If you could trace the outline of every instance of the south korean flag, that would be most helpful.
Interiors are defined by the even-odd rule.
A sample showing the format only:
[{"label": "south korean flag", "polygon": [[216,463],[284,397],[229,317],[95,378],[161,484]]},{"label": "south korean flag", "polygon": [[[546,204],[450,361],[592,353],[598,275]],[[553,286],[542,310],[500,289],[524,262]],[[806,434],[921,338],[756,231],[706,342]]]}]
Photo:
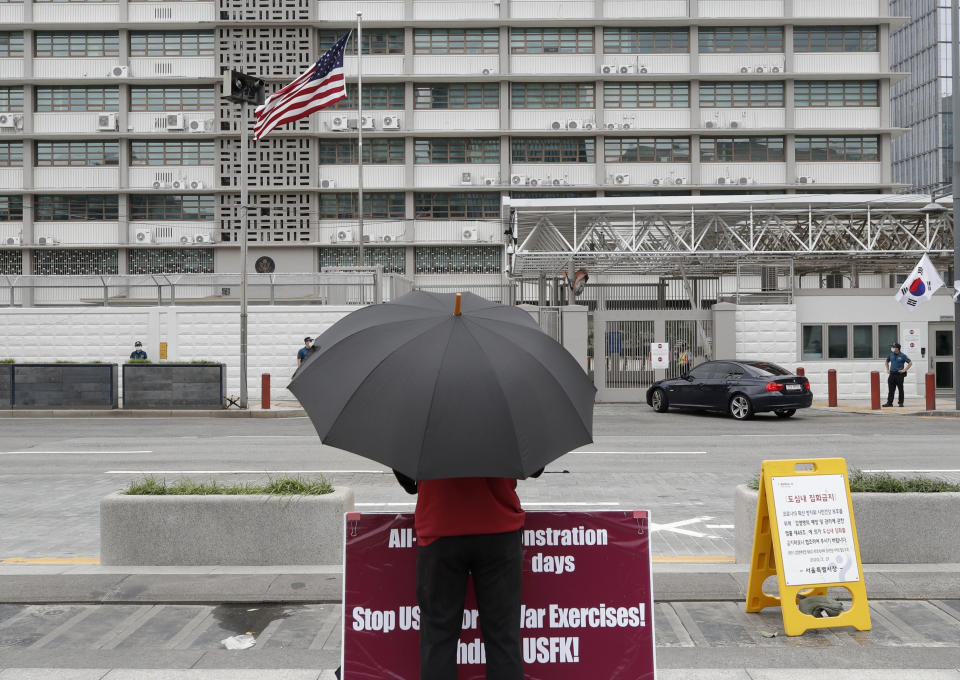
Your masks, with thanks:
[{"label": "south korean flag", "polygon": [[937,290],[943,286],[943,282],[927,255],[924,255],[911,273],[901,285],[894,297],[897,301],[911,309],[915,308],[920,304],[929,300]]}]

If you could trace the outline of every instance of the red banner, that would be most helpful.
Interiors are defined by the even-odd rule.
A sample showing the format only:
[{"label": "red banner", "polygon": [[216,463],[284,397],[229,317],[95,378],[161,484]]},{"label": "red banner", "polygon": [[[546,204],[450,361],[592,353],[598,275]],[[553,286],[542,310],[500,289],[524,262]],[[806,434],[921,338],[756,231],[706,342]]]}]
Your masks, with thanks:
[{"label": "red banner", "polygon": [[[651,568],[646,511],[569,513],[527,512],[523,534],[524,554],[522,628],[526,680],[581,680],[588,677],[609,680],[653,680],[655,665]],[[417,680],[419,676],[419,612],[415,591],[416,553],[413,514],[348,513],[346,523],[344,581],[343,680]],[[468,589],[458,654],[459,680],[483,680],[485,656],[472,584]]]}]

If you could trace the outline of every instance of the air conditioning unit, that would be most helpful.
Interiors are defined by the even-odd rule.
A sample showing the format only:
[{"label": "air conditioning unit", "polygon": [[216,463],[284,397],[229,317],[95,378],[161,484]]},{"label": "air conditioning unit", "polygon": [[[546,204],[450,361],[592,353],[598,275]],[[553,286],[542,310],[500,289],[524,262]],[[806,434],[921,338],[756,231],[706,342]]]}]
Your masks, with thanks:
[{"label": "air conditioning unit", "polygon": [[50,236],[42,236],[37,239],[38,245],[47,246],[58,245],[59,241],[55,238]]},{"label": "air conditioning unit", "polygon": [[764,73],[765,71],[764,67],[762,66],[759,66],[755,67],[755,72],[758,73]]},{"label": "air conditioning unit", "polygon": [[342,116],[337,116],[332,119],[328,124],[330,130],[335,131],[342,131],[347,130],[348,125],[347,118]]},{"label": "air conditioning unit", "polygon": [[205,132],[212,129],[213,121],[212,119],[193,119],[189,121],[188,126],[189,131],[197,133],[201,132]]},{"label": "air conditioning unit", "polygon": [[616,174],[614,177],[614,183],[618,185],[624,185],[630,183],[630,174]]},{"label": "air conditioning unit", "polygon": [[634,73],[635,67],[632,65],[621,65],[617,67],[617,74],[630,74]]},{"label": "air conditioning unit", "polygon": [[655,186],[659,186],[662,182],[663,181],[659,178],[655,178],[651,180],[651,184]]},{"label": "air conditioning unit", "polygon": [[320,188],[327,189],[332,189],[336,188],[336,181],[333,179],[320,179]]},{"label": "air conditioning unit", "polygon": [[582,121],[581,125],[582,129],[587,130],[592,130],[595,128],[595,124],[593,121],[585,120],[586,121]]},{"label": "air conditioning unit", "polygon": [[460,179],[460,185],[473,185],[473,177],[472,172],[461,172]]},{"label": "air conditioning unit", "polygon": [[550,128],[554,130],[559,130],[563,129],[565,125],[564,121],[555,120],[550,123]]},{"label": "air conditioning unit", "polygon": [[149,229],[138,229],[135,234],[134,239],[136,243],[154,243],[154,238],[153,231]]},{"label": "air conditioning unit", "polygon": [[375,119],[371,116],[362,116],[360,124],[362,129],[367,130],[371,130],[375,129]]},{"label": "air conditioning unit", "polygon": [[17,236],[15,237],[8,237],[4,240],[6,245],[13,245],[17,246],[21,245],[22,241],[21,237]]},{"label": "air conditioning unit", "polygon": [[640,65],[639,69],[639,73],[644,74],[648,73],[648,67],[644,65]]},{"label": "air conditioning unit", "polygon": [[353,233],[352,229],[348,228],[344,228],[338,230],[335,235],[335,242],[353,242]]},{"label": "air conditioning unit", "polygon": [[198,180],[190,180],[189,183],[189,188],[192,190],[200,190],[206,188],[206,185],[202,181]]},{"label": "air conditioning unit", "polygon": [[742,185],[746,185],[752,183],[751,178],[745,177],[740,177],[738,183],[738,184]]},{"label": "air conditioning unit", "polygon": [[552,184],[554,186],[561,186],[565,182],[559,178],[554,178],[552,179],[548,179],[548,184]]},{"label": "air conditioning unit", "polygon": [[740,125],[738,121],[732,121],[729,123],[729,127],[734,129],[739,128]]},{"label": "air conditioning unit", "polygon": [[727,182],[726,178],[722,177],[718,177],[720,178],[717,178],[717,184],[719,185],[723,185],[727,183]]},{"label": "air conditioning unit", "polygon": [[185,130],[185,121],[182,113],[166,114],[166,128],[169,130]]},{"label": "air conditioning unit", "polygon": [[749,73],[750,72],[750,68],[746,66],[742,66],[740,69],[740,73],[743,74]]},{"label": "air conditioning unit", "polygon": [[685,178],[676,178],[675,180],[675,184],[680,185],[687,183]]},{"label": "air conditioning unit", "polygon": [[189,235],[183,235],[179,237],[179,244],[186,245],[194,242],[194,237]]},{"label": "air conditioning unit", "polygon": [[384,116],[382,120],[382,130],[400,130],[400,120],[398,116],[392,115],[390,116]]},{"label": "air conditioning unit", "polygon": [[779,66],[774,65],[776,66],[771,66],[769,70],[773,73],[780,73],[783,69]]},{"label": "air conditioning unit", "polygon": [[152,183],[152,189],[167,189],[171,188],[171,183],[163,182],[157,180]]},{"label": "air conditioning unit", "polygon": [[602,64],[599,71],[603,74],[611,74],[616,73],[616,69],[617,69],[616,65],[610,64]]},{"label": "air conditioning unit", "polygon": [[170,188],[177,190],[182,190],[187,188],[188,184],[186,180],[182,179],[177,179],[172,182]]},{"label": "air conditioning unit", "polygon": [[393,241],[393,237],[391,235],[387,234],[382,236],[379,240],[383,241],[388,243]]},{"label": "air conditioning unit", "polygon": [[195,243],[212,244],[213,242],[213,238],[210,234],[206,233],[199,233],[195,235]]},{"label": "air conditioning unit", "polygon": [[810,184],[815,183],[815,179],[811,177],[807,176],[802,176],[797,178],[797,182],[801,184]]},{"label": "air conditioning unit", "polygon": [[618,129],[622,126],[620,124],[611,122],[608,122],[603,126],[607,129]]},{"label": "air conditioning unit", "polygon": [[498,179],[494,177],[486,177],[482,179],[485,186],[494,186],[498,184]]},{"label": "air conditioning unit", "polygon": [[511,185],[518,186],[526,185],[529,183],[529,179],[526,175],[514,174],[511,177]]},{"label": "air conditioning unit", "polygon": [[715,122],[711,120],[709,121],[705,121],[704,123],[704,127],[707,128],[714,128],[715,126]]},{"label": "air conditioning unit", "polygon": [[478,241],[479,236],[477,228],[464,228],[461,233],[461,240],[468,241]]},{"label": "air conditioning unit", "polygon": [[113,131],[117,130],[117,113],[104,113],[102,114],[98,114],[97,119],[97,131]]},{"label": "air conditioning unit", "polygon": [[537,178],[529,178],[528,182],[527,182],[529,186],[538,186],[542,184],[543,182],[541,179]]},{"label": "air conditioning unit", "polygon": [[569,130],[576,130],[582,128],[582,122],[578,120],[568,120],[565,124],[565,128]]},{"label": "air conditioning unit", "polygon": [[625,122],[621,124],[620,129],[631,129],[632,125],[632,124],[628,122]]},{"label": "air conditioning unit", "polygon": [[347,118],[347,129],[357,129],[359,122],[357,118]]},{"label": "air conditioning unit", "polygon": [[18,127],[20,116],[12,113],[5,112],[0,114],[0,128],[5,129],[14,129]]},{"label": "air conditioning unit", "polygon": [[124,65],[114,65],[110,70],[107,75],[110,77],[121,78],[125,78],[129,76],[129,67]]},{"label": "air conditioning unit", "polygon": [[481,74],[487,76],[496,74],[496,69],[487,67],[489,68],[486,68],[482,69]]}]

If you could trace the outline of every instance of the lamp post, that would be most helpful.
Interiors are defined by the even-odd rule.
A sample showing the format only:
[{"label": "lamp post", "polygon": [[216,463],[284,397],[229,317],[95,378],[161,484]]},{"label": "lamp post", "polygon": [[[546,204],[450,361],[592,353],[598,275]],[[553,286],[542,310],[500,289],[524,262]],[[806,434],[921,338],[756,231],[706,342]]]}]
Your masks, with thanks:
[{"label": "lamp post", "polygon": [[[953,233],[953,280],[960,280],[960,147],[958,147],[958,134],[960,134],[960,98],[957,93],[960,89],[960,7],[955,0],[951,4],[951,55],[952,89],[951,95],[952,109],[952,131]],[[953,380],[955,395],[955,409],[960,411],[960,297],[954,302],[953,363],[954,371]]]}]

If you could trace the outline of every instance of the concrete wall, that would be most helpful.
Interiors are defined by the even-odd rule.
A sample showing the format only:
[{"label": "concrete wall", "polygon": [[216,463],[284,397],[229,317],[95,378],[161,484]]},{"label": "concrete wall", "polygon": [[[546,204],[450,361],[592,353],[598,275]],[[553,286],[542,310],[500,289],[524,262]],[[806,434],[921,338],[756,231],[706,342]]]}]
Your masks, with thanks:
[{"label": "concrete wall", "polygon": [[165,364],[124,364],[123,369],[123,408],[136,409],[217,409],[224,405],[224,381],[225,373],[222,365],[185,364],[169,363]]},{"label": "concrete wall", "polygon": [[15,364],[13,368],[13,408],[111,409],[118,407],[118,368],[115,364],[79,365],[68,364],[56,365]]}]

